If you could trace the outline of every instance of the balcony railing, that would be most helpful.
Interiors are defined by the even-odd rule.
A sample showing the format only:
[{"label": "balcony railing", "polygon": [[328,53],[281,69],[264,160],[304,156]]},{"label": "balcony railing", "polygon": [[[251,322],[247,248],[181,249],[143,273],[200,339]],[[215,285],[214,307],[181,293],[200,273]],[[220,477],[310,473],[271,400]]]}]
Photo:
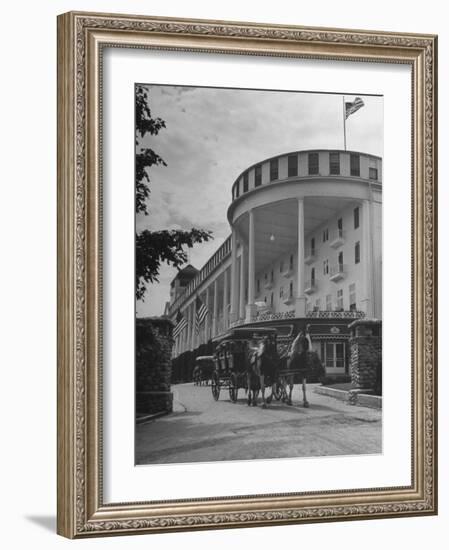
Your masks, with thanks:
[{"label": "balcony railing", "polygon": [[294,273],[294,269],[293,264],[289,264],[289,265],[282,273],[282,274],[285,278],[289,278],[292,277],[293,273]]},{"label": "balcony railing", "polygon": [[272,279],[265,281],[264,286],[265,289],[267,290],[271,290],[274,286],[274,280]]},{"label": "balcony railing", "polygon": [[336,265],[331,267],[330,272],[330,279],[331,281],[336,282],[344,278],[346,273],[345,265],[343,264],[338,264]]},{"label": "balcony railing", "polygon": [[338,229],[335,233],[331,234],[330,242],[330,246],[335,249],[343,245],[344,243],[344,233],[342,229]]},{"label": "balcony railing", "polygon": [[310,318],[314,318],[337,319],[357,319],[365,317],[365,313],[361,311],[355,310],[346,310],[340,311],[326,310],[324,311],[311,311],[306,315]]},{"label": "balcony railing", "polygon": [[261,313],[257,314],[255,321],[257,322],[268,321],[274,321],[278,320],[293,319],[295,316],[295,310],[291,310],[286,312],[268,313]]},{"label": "balcony railing", "polygon": [[304,293],[309,295],[314,293],[317,289],[317,284],[315,280],[308,280],[310,281],[306,281],[304,288]]},{"label": "balcony railing", "polygon": [[315,261],[316,257],[316,253],[315,249],[310,249],[312,250],[307,251],[304,258],[304,262],[308,265],[312,264]]}]

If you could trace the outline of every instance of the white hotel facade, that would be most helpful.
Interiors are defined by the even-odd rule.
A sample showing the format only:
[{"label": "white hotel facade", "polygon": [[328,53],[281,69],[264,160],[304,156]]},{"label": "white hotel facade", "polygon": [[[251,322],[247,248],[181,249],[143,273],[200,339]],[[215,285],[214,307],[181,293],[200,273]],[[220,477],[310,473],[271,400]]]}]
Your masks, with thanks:
[{"label": "white hotel facade", "polygon": [[[166,314],[175,322],[179,310],[188,321],[188,326],[175,341],[173,357],[195,349],[226,331],[231,326],[261,323],[265,325],[298,327],[307,323],[317,326],[314,346],[326,365],[324,354],[331,353],[330,345],[339,346],[349,333],[339,328],[360,317],[382,319],[382,158],[360,152],[337,150],[309,150],[287,153],[261,161],[242,172],[232,186],[232,200],[227,213],[231,234],[200,270],[186,269],[191,282],[179,284],[182,272],[174,278]],[[195,331],[196,296],[208,305],[209,313],[199,332]],[[345,359],[339,362],[327,363],[336,372],[345,367]],[[337,355],[345,355],[344,349],[332,348]]]}]

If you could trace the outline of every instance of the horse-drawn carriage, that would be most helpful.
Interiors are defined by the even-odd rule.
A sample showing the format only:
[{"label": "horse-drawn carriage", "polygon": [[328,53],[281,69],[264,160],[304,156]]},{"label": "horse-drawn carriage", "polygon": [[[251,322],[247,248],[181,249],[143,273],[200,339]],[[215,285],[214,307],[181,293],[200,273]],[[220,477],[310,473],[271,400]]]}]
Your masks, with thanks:
[{"label": "horse-drawn carriage", "polygon": [[[243,389],[247,392],[260,390],[260,376],[257,376],[256,356],[262,342],[270,342],[271,349],[276,350],[276,329],[270,328],[247,328],[243,327],[231,329],[223,336],[218,341],[214,356],[215,367],[212,376],[211,384],[212,394],[215,400],[219,399],[222,388],[228,388],[230,400],[235,403],[237,401],[239,389]],[[274,373],[278,365],[275,365],[272,376],[266,376],[263,382],[271,386],[276,383],[277,377]],[[274,396],[279,399],[281,394],[279,389]]]},{"label": "horse-drawn carriage", "polygon": [[208,356],[198,356],[195,360],[195,364],[192,375],[194,384],[197,385],[202,385],[204,384],[209,385],[209,381],[211,380],[214,370],[214,356]]},{"label": "horse-drawn carriage", "polygon": [[[285,349],[280,356],[277,344],[277,329],[267,327],[241,327],[231,329],[218,340],[214,356],[215,365],[211,381],[212,394],[215,400],[219,399],[222,388],[228,388],[230,400],[235,403],[237,401],[239,389],[244,389],[248,396],[248,405],[256,405],[259,392],[261,389],[264,408],[274,398],[291,404],[293,387],[295,383],[302,383],[303,397],[304,406],[308,406],[306,395],[306,377],[310,371],[322,368],[316,353],[309,350],[309,342],[303,331],[294,340],[289,354]],[[271,387],[271,394],[265,399],[265,387]]]}]

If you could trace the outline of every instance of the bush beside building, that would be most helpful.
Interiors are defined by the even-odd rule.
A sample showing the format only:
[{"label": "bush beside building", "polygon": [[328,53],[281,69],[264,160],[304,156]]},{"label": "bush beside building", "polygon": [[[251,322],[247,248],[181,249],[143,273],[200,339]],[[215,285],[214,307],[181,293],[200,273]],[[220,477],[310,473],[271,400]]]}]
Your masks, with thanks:
[{"label": "bush beside building", "polygon": [[173,395],[170,389],[171,379],[171,358],[173,342],[172,337],[173,324],[169,319],[161,317],[152,317],[136,319],[136,362],[135,366],[136,372],[136,417],[165,412],[171,412],[173,408]]}]

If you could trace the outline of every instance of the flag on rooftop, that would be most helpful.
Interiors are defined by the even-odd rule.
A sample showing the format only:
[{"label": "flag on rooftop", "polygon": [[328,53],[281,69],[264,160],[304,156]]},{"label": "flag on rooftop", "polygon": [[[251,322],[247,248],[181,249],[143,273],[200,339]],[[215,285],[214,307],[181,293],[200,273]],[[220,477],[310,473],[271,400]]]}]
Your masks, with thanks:
[{"label": "flag on rooftop", "polygon": [[195,324],[196,332],[198,333],[201,325],[204,321],[208,313],[208,310],[207,305],[203,303],[199,297],[198,295],[196,298],[196,309]]},{"label": "flag on rooftop", "polygon": [[180,310],[179,309],[177,314],[176,321],[176,325],[173,331],[173,338],[176,339],[182,332],[187,326],[187,321],[185,317],[182,314]]},{"label": "flag on rooftop", "polygon": [[364,102],[363,101],[360,97],[356,97],[353,102],[345,102],[345,117],[346,119],[357,111],[364,106]]}]

